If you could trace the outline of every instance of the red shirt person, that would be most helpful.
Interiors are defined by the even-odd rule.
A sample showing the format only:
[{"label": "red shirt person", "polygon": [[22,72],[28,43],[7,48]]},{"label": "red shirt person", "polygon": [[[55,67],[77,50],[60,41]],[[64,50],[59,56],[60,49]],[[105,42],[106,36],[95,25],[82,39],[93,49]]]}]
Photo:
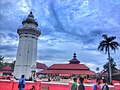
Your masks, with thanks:
[{"label": "red shirt person", "polygon": [[101,85],[100,87],[101,82],[101,78],[97,78],[96,80],[96,84],[93,86],[93,90],[101,90]]}]

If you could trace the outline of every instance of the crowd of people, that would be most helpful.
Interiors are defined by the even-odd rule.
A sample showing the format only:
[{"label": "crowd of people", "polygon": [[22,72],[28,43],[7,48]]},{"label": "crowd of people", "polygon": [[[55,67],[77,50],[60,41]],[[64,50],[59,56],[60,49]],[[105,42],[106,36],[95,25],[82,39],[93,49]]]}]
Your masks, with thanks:
[{"label": "crowd of people", "polygon": [[[96,82],[93,86],[93,90],[109,90],[109,88],[107,84],[106,79],[97,78],[96,81]],[[74,81],[71,86],[71,90],[85,90],[85,87],[83,83],[84,79],[85,78],[79,77],[81,78],[74,78],[73,81]]]},{"label": "crowd of people", "polygon": [[[96,82],[93,86],[93,90],[109,90],[109,88],[107,84],[106,79],[97,78],[96,81]],[[85,87],[83,83],[84,79],[85,78],[80,77],[79,78],[75,78],[74,77],[73,82],[71,86],[71,90],[85,90]],[[19,80],[18,85],[18,90],[24,90],[25,86],[25,77],[23,74]],[[35,86],[32,86],[30,90],[35,90]]]}]

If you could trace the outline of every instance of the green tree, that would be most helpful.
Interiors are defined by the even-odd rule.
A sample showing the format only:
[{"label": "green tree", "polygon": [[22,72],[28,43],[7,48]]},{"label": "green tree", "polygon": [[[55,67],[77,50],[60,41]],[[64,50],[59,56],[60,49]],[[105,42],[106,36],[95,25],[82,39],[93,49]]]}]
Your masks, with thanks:
[{"label": "green tree", "polygon": [[[116,67],[116,61],[115,63],[113,58],[111,58],[111,71],[112,73],[116,73],[118,70]],[[103,66],[104,70],[108,72],[109,74],[109,62],[108,62],[104,65]]]},{"label": "green tree", "polygon": [[107,34],[103,34],[102,36],[103,38],[102,42],[101,40],[98,46],[98,50],[103,51],[108,54],[109,66],[109,78],[110,76],[109,80],[110,78],[110,83],[112,83],[112,79],[111,70],[111,66],[110,62],[111,64],[111,59],[110,50],[116,51],[116,48],[117,50],[119,45],[120,47],[120,44],[118,42],[114,41],[116,38],[117,37],[113,36],[108,37]]},{"label": "green tree", "polygon": [[4,57],[0,55],[0,70],[3,66],[3,61]]},{"label": "green tree", "polygon": [[15,62],[14,60],[11,64],[10,62],[10,66],[14,71]]},{"label": "green tree", "polygon": [[99,70],[98,66],[96,69],[97,73]]}]

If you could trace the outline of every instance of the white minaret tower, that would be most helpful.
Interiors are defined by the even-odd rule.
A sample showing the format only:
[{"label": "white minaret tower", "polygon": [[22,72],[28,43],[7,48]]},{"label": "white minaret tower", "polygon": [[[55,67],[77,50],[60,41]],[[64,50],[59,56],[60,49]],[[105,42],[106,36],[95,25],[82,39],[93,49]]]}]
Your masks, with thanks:
[{"label": "white minaret tower", "polygon": [[22,26],[17,29],[17,33],[19,34],[19,44],[17,53],[15,67],[14,71],[14,75],[16,78],[20,78],[22,74],[23,75],[24,74],[27,80],[28,79],[31,77],[32,73],[32,69],[36,67],[37,53],[37,43],[38,37],[39,37],[41,33],[39,29],[37,28],[38,24],[36,20],[35,20],[33,15],[31,11],[30,13],[27,18],[27,19],[22,22]]}]

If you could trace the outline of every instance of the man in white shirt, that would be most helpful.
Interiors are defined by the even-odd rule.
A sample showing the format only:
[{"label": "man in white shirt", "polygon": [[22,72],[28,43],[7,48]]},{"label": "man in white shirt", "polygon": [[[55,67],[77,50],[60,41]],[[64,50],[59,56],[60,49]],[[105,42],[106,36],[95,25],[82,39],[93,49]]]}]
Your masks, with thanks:
[{"label": "man in white shirt", "polygon": [[103,79],[103,84],[101,84],[101,90],[109,90],[109,88],[107,84],[106,79]]}]

